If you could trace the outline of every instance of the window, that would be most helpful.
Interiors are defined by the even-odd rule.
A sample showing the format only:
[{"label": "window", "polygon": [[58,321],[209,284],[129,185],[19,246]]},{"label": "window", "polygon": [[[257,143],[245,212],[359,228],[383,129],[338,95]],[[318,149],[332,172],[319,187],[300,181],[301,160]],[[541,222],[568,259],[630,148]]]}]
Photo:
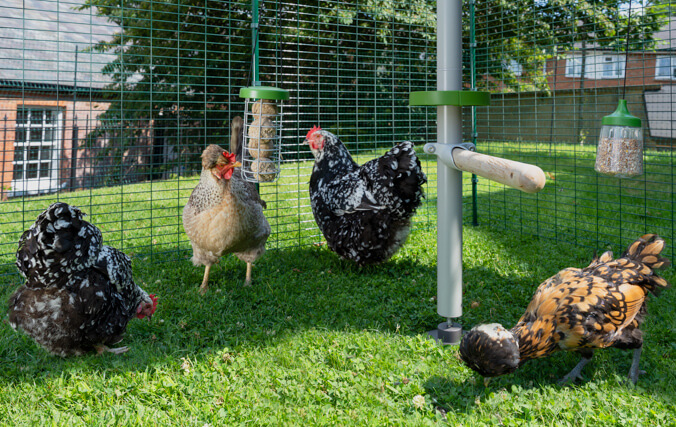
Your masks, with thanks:
[{"label": "window", "polygon": [[566,63],[566,67],[565,76],[568,77],[581,77],[582,71],[582,57],[578,56],[567,57]]},{"label": "window", "polygon": [[601,74],[602,78],[620,78],[624,76],[624,64],[625,62],[624,57],[616,56],[603,56],[601,64]]},{"label": "window", "polygon": [[[590,54],[584,58],[585,62],[584,77],[587,79],[616,79],[624,77],[625,69],[625,59],[624,55],[610,55]],[[567,58],[566,63],[566,77],[582,77],[582,56],[572,56]]]},{"label": "window", "polygon": [[661,56],[657,58],[656,63],[656,70],[655,79],[676,80],[676,57]]},{"label": "window", "polygon": [[20,107],[17,111],[14,146],[13,175],[12,189],[15,196],[23,194],[36,194],[41,192],[54,191],[58,186],[58,159],[57,154],[60,146],[61,130],[61,120],[62,112],[55,109],[33,108]]},{"label": "window", "polygon": [[515,76],[521,76],[523,72],[523,66],[517,61],[513,59],[510,60],[510,61],[503,64],[505,68],[511,72]]}]

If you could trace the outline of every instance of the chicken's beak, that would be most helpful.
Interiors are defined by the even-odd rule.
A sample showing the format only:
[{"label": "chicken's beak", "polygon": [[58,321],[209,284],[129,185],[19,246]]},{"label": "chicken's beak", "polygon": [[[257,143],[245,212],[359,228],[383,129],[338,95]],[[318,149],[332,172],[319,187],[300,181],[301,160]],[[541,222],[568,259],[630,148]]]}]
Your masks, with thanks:
[{"label": "chicken's beak", "polygon": [[242,167],[242,164],[238,161],[237,161],[228,167],[232,168],[241,167]]}]

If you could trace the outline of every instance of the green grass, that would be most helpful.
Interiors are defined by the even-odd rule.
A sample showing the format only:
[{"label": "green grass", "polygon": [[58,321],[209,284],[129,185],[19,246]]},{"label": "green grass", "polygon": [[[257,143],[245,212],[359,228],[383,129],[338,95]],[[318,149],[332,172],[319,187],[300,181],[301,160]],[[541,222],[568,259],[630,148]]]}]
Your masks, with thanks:
[{"label": "green grass", "polygon": [[[49,355],[24,336],[13,332],[5,322],[0,328],[0,423],[7,425],[360,425],[422,425],[444,423],[451,425],[673,425],[676,418],[676,289],[669,289],[649,302],[642,366],[647,372],[635,388],[622,383],[631,363],[631,353],[613,349],[599,351],[583,373],[585,380],[572,387],[559,387],[556,381],[577,363],[577,355],[561,353],[547,359],[531,361],[514,374],[494,379],[486,388],[479,377],[459,362],[457,347],[439,347],[424,334],[442,320],[436,313],[436,232],[434,225],[435,188],[428,188],[428,205],[416,216],[418,226],[403,249],[385,265],[360,269],[336,257],[324,246],[312,245],[319,241],[306,198],[310,163],[288,164],[298,172],[262,189],[274,229],[269,251],[254,267],[254,287],[243,288],[244,264],[229,255],[212,270],[212,289],[203,297],[196,292],[204,271],[190,264],[188,246],[180,224],[180,210],[196,181],[192,178],[62,194],[59,199],[81,206],[104,231],[104,240],[133,253],[134,279],[161,299],[152,322],[133,320],[122,344],[132,347],[127,354],[60,359]],[[514,212],[533,203],[550,203],[549,196],[526,196],[480,181],[481,227],[464,227],[464,313],[460,321],[466,328],[482,322],[500,322],[510,327],[524,311],[538,283],[565,267],[587,265],[593,250],[549,237],[532,237],[528,233],[537,229],[531,216],[516,233]],[[5,301],[20,282],[10,263],[18,235],[56,195],[0,203],[0,250],[5,267],[0,299]],[[584,180],[569,174],[567,166],[556,164],[556,182],[548,182],[558,196],[562,183]],[[428,174],[434,182],[434,162],[424,159]],[[425,397],[419,408],[413,403],[416,396]],[[672,268],[664,276],[676,282]]]}]

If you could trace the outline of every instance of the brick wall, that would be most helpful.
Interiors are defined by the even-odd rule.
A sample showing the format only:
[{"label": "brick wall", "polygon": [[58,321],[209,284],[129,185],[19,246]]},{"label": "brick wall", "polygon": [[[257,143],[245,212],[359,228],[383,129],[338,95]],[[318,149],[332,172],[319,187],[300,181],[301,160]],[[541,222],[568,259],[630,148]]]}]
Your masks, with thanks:
[{"label": "brick wall", "polygon": [[[566,77],[566,58],[563,56],[557,59],[550,59],[546,65],[547,77],[550,89],[558,91],[565,90],[578,89],[582,87],[586,89],[607,88],[614,88],[621,87],[624,83],[624,78],[585,79]],[[661,53],[650,52],[642,53],[630,54],[626,66],[626,86],[645,86],[657,84],[664,84],[668,81],[655,79],[655,71],[656,59]],[[612,52],[596,52],[587,54],[589,55],[596,54],[601,55],[605,53],[612,55]]]},{"label": "brick wall", "polygon": [[[79,129],[80,138],[84,137],[84,129],[96,122],[99,115],[108,109],[108,103],[94,100],[90,101],[78,100],[74,103],[71,95],[54,96],[49,94],[27,93],[0,90],[0,197],[6,198],[13,175],[13,169],[15,130],[17,108],[24,106],[35,107],[56,108],[63,112],[59,166],[60,183],[68,184],[72,164],[71,159],[72,151],[73,129],[74,123]],[[73,122],[75,116],[77,120]],[[80,170],[80,175],[84,172]]]}]

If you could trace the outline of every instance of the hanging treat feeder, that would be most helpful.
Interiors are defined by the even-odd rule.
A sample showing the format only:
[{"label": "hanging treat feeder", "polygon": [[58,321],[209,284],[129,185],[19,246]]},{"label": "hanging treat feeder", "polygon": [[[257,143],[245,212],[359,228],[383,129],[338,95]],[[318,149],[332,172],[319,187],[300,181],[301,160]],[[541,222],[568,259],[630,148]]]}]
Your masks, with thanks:
[{"label": "hanging treat feeder", "polygon": [[280,174],[281,151],[281,137],[283,110],[283,101],[289,99],[289,92],[278,88],[265,86],[253,86],[241,88],[239,96],[245,99],[244,128],[242,166],[242,175],[247,181],[259,183],[276,181]]},{"label": "hanging treat feeder", "polygon": [[643,174],[643,136],[641,120],[628,112],[626,100],[621,99],[615,112],[603,118],[601,131],[598,142],[595,169],[599,173],[620,178],[628,178]]}]

